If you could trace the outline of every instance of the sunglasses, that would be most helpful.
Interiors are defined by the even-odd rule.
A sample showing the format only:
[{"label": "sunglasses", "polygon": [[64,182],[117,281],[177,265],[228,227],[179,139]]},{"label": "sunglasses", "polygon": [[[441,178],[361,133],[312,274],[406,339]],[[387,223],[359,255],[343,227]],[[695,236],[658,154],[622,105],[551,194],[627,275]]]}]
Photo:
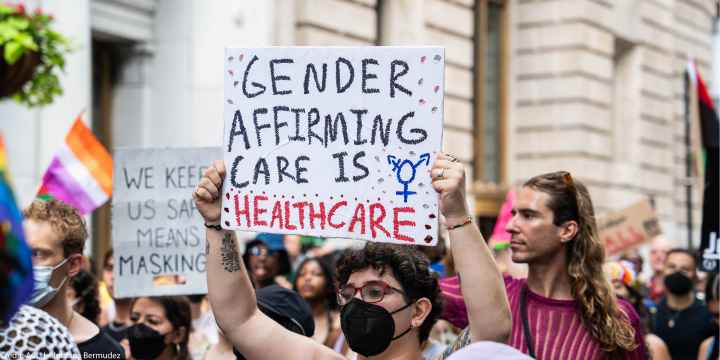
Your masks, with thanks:
[{"label": "sunglasses", "polygon": [[255,246],[251,248],[248,251],[251,256],[271,256],[273,255],[277,252],[261,246]]},{"label": "sunglasses", "polygon": [[384,298],[384,296],[393,292],[397,292],[405,296],[405,292],[390,285],[382,281],[369,281],[359,288],[349,284],[342,286],[338,293],[338,302],[340,306],[347,304],[354,298],[358,291],[360,291],[361,298],[364,302],[371,303],[376,303],[381,302]]}]

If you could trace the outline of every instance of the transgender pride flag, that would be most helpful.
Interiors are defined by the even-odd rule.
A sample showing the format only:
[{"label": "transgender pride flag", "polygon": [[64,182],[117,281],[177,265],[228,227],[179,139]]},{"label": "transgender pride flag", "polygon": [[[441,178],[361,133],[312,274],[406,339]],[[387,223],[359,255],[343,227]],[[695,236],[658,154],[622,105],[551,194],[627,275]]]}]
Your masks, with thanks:
[{"label": "transgender pride flag", "polygon": [[38,192],[38,197],[47,199],[51,197],[64,202],[78,209],[81,214],[88,214],[108,200],[112,193],[112,159],[107,151],[78,116],[66,137],[65,142],[53,159],[49,167],[43,177],[42,184]]}]

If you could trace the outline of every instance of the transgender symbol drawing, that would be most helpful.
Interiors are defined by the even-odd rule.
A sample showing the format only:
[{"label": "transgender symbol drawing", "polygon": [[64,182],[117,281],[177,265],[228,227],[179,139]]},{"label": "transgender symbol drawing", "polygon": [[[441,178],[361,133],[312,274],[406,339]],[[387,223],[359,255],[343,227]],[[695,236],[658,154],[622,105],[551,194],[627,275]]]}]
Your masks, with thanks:
[{"label": "transgender symbol drawing", "polygon": [[396,195],[400,195],[403,196],[403,200],[406,204],[409,196],[417,193],[409,190],[409,184],[412,183],[415,178],[417,169],[421,164],[429,165],[430,157],[430,153],[424,153],[419,156],[419,160],[413,163],[411,160],[398,158],[393,155],[388,155],[387,158],[389,164],[393,166],[392,172],[395,172],[398,182],[403,185],[403,191],[396,191]]}]

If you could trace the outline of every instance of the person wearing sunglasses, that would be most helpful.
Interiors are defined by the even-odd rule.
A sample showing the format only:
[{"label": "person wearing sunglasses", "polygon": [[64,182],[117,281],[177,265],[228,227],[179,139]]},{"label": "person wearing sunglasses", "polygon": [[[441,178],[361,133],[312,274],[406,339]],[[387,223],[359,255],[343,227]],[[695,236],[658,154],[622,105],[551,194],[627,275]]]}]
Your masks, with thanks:
[{"label": "person wearing sunglasses", "polygon": [[243,255],[243,261],[255,287],[260,288],[275,284],[288,288],[290,287],[287,277],[291,271],[290,261],[283,240],[283,235],[278,234],[260,233],[255,239],[247,243],[245,252]]},{"label": "person wearing sunglasses", "polygon": [[[338,301],[341,307],[341,327],[351,349],[358,353],[358,359],[422,359],[421,346],[441,312],[439,285],[436,276],[431,273],[427,257],[414,247],[368,242],[364,248],[345,252],[338,261]],[[207,267],[209,296],[218,324],[236,349],[250,359],[342,359],[341,355],[309,338],[289,332],[258,310],[253,287],[246,270],[240,264],[234,232],[219,229],[221,185],[226,172],[223,161],[215,161],[206,171],[193,195],[197,207],[206,222],[209,248]],[[449,155],[439,153],[431,169],[432,185],[439,195],[439,207],[447,225],[457,271],[462,279],[462,288],[467,305],[473,341],[487,340],[501,342],[507,341],[511,326],[510,312],[501,276],[496,267],[491,254],[478,228],[471,220],[466,202],[464,165]]]}]

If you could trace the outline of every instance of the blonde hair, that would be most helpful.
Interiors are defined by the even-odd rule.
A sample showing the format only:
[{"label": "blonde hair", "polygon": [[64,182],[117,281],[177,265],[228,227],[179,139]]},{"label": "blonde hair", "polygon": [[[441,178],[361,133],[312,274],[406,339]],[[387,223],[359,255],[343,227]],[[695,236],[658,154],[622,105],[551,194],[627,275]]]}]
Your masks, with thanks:
[{"label": "blonde hair", "polygon": [[32,202],[30,206],[23,210],[23,215],[25,219],[37,221],[48,222],[61,239],[64,257],[74,254],[82,254],[85,242],[88,236],[85,222],[83,218],[76,209],[56,199],[42,200],[38,199]]}]

